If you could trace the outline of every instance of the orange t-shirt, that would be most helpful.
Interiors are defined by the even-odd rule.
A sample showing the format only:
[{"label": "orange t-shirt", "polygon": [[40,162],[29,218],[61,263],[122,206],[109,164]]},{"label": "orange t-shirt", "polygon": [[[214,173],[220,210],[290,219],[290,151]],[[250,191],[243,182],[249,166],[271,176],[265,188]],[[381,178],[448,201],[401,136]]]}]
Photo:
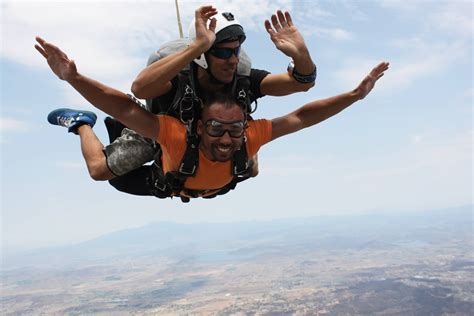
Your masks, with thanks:
[{"label": "orange t-shirt", "polygon": [[[159,115],[159,134],[157,140],[161,144],[163,170],[165,174],[170,171],[177,171],[186,150],[186,130],[181,121],[173,117],[164,115]],[[231,167],[231,161],[221,162],[208,160],[199,148],[199,164],[194,177],[188,177],[184,186],[186,189],[197,190],[209,190],[220,189],[229,183],[233,178]],[[244,131],[247,138],[246,142],[248,157],[253,157],[258,151],[260,147],[271,140],[272,130],[272,124],[270,120],[259,120],[249,121],[249,127]]]}]

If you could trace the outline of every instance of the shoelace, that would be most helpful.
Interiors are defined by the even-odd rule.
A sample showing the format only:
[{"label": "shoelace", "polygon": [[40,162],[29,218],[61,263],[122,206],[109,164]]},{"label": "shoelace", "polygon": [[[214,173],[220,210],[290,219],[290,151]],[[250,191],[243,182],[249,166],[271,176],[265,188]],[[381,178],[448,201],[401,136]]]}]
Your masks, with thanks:
[{"label": "shoelace", "polygon": [[58,124],[62,126],[69,127],[70,127],[73,122],[74,124],[75,118],[73,117],[63,116],[59,116],[61,117],[58,117]]}]

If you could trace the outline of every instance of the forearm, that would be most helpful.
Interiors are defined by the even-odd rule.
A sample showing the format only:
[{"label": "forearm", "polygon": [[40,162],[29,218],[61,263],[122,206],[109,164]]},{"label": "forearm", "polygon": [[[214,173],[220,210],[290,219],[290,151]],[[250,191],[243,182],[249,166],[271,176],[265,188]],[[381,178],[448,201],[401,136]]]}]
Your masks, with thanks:
[{"label": "forearm", "polygon": [[299,74],[306,75],[312,74],[315,68],[315,65],[306,46],[305,45],[304,49],[298,50],[298,54],[292,57],[294,64],[294,68]]},{"label": "forearm", "polygon": [[107,86],[99,82],[82,75],[78,73],[75,77],[68,80],[68,83],[88,101],[97,108],[106,113],[117,118],[122,117],[124,112],[128,111],[130,107],[137,106],[125,93],[122,92]]},{"label": "forearm", "polygon": [[360,93],[355,90],[349,92],[325,99],[315,101],[308,103],[295,111],[284,116],[272,120],[272,140],[285,135],[293,133],[305,128],[315,125],[340,112],[355,102],[361,99]]},{"label": "forearm", "polygon": [[355,90],[328,98],[311,102],[305,105],[299,109],[295,111],[295,115],[299,118],[301,124],[300,128],[305,128],[319,123],[337,114],[351,105],[360,99],[359,93]]},{"label": "forearm", "polygon": [[96,108],[112,116],[124,124],[146,137],[156,138],[159,126],[155,125],[156,119],[154,115],[146,111],[133,101],[127,94],[84,76],[79,73],[72,78],[67,80],[69,84]]},{"label": "forearm", "polygon": [[260,90],[263,95],[276,96],[284,96],[299,92],[307,91],[314,86],[314,82],[306,84],[298,83],[287,71],[286,73],[276,74],[270,74],[265,77],[262,81],[260,85]]},{"label": "forearm", "polygon": [[132,85],[132,92],[139,98],[145,99],[154,98],[167,92],[168,84],[180,71],[188,65],[196,58],[200,56],[203,50],[196,45],[190,45],[183,50],[174,54],[168,56],[153,63],[140,72]]},{"label": "forearm", "polygon": [[383,76],[389,65],[387,62],[383,62],[372,69],[372,70],[355,89],[349,92],[325,99],[311,102],[291,113],[281,117],[272,120],[272,140],[277,138],[317,124],[335,115],[356,102],[366,97],[373,88],[377,80]]}]

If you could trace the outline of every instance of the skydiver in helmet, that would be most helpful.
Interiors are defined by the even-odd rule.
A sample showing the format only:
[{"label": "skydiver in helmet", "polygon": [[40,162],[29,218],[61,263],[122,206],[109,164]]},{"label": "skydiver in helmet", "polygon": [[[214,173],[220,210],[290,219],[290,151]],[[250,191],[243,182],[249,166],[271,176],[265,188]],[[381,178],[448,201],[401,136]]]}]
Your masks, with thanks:
[{"label": "skydiver in helmet", "polygon": [[[181,50],[160,59],[150,65],[139,74],[132,86],[132,91],[137,97],[151,100],[151,106],[147,108],[154,113],[163,112],[169,113],[181,87],[180,83],[183,79],[182,70],[188,66],[195,94],[202,103],[206,102],[207,94],[217,91],[230,91],[234,82],[239,64],[240,46],[245,39],[244,30],[232,13],[219,13],[211,5],[196,9],[194,26],[190,32],[190,44]],[[121,136],[110,145],[104,147],[92,131],[95,120],[93,113],[66,109],[60,109],[50,113],[48,120],[53,124],[67,126],[70,131],[80,135],[82,151],[91,177],[95,180],[109,180],[119,190],[133,194],[150,195],[150,190],[145,180],[148,176],[150,167],[142,165],[154,160],[158,147],[154,141],[140,136],[131,130],[124,129]],[[251,69],[247,76],[249,83],[248,91],[251,102],[265,95],[285,95],[300,91],[306,91],[314,85],[316,69],[301,35],[293,24],[289,13],[278,12],[265,22],[265,26],[272,40],[280,51],[293,58],[294,66],[290,71],[279,74],[271,74],[263,70]],[[64,63],[68,63],[67,56],[56,47],[39,38],[37,48],[50,62],[49,54],[60,54]],[[91,100],[86,93],[79,91],[92,103],[105,101],[95,97]],[[196,122],[201,112],[196,111]],[[67,66],[75,67],[73,63]]]},{"label": "skydiver in helmet", "polygon": [[[235,154],[245,148],[250,157],[256,154],[262,146],[278,138],[315,125],[337,114],[367,96],[390,65],[383,61],[373,69],[353,90],[325,99],[312,101],[290,113],[274,119],[248,120],[245,108],[237,102],[233,95],[216,92],[209,97],[204,105],[196,130],[199,140],[195,149],[198,153],[198,163],[193,177],[187,177],[181,186],[174,186],[174,182],[165,182],[171,186],[162,192],[170,193],[166,197],[178,196],[184,201],[197,197],[213,197],[235,180],[233,160]],[[187,141],[188,128],[177,118],[162,114],[155,115],[145,109],[125,94],[119,91],[92,80],[80,74],[73,63],[57,47],[44,42],[38,49],[47,59],[52,71],[72,86],[97,108],[115,117],[142,135],[158,142],[163,152],[161,163],[163,172],[168,180],[168,175],[174,176],[181,168],[183,158],[190,147]],[[57,124],[73,128],[78,121],[89,125],[88,119],[94,120],[93,113],[81,112],[76,120],[60,122],[64,116],[59,116]]]}]

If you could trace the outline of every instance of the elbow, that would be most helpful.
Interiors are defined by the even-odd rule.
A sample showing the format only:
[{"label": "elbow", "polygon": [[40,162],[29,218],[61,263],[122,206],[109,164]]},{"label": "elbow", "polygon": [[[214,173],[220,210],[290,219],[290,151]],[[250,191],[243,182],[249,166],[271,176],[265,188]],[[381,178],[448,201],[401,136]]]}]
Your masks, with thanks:
[{"label": "elbow", "polygon": [[306,92],[308,91],[315,86],[315,81],[314,81],[310,83],[301,84],[300,82],[298,85],[300,90],[298,91],[302,92]]},{"label": "elbow", "polygon": [[315,86],[315,82],[305,83],[300,83],[293,79],[293,81],[291,85],[291,92],[289,92],[289,94],[299,92],[306,92],[310,90],[311,88]]},{"label": "elbow", "polygon": [[146,97],[144,92],[143,85],[137,80],[136,80],[132,83],[131,90],[134,96],[138,98],[140,99],[143,99],[148,98]]}]

